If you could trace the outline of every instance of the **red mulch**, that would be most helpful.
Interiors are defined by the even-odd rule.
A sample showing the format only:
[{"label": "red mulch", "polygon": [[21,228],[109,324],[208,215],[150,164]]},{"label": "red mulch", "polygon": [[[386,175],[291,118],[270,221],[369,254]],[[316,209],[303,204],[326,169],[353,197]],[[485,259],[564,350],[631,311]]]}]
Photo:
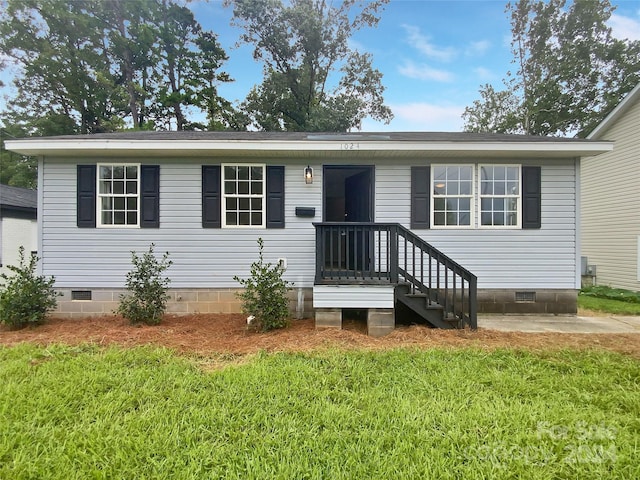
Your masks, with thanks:
[{"label": "red mulch", "polygon": [[0,328],[0,345],[12,345],[22,342],[29,342],[41,345],[56,343],[74,344],[88,343],[129,346],[150,344],[165,346],[185,353],[208,354],[246,354],[261,351],[302,351],[334,347],[345,348],[383,349],[406,347],[422,348],[441,347],[472,347],[484,349],[509,348],[521,348],[533,350],[550,349],[606,349],[640,358],[640,334],[590,334],[505,332],[481,329],[476,331],[464,330],[439,330],[416,325],[398,327],[391,334],[381,338],[366,336],[364,324],[356,321],[346,321],[343,330],[325,329],[316,330],[312,319],[293,320],[290,328],[264,333],[248,331],[245,316],[237,314],[202,314],[189,316],[167,316],[159,326],[131,326],[123,318],[111,316],[81,319],[51,319],[43,325],[15,331]]}]

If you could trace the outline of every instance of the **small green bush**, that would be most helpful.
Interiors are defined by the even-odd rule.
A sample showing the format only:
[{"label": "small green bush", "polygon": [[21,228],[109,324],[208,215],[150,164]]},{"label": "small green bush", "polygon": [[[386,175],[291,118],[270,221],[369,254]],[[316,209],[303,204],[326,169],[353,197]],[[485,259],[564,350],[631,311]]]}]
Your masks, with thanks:
[{"label": "small green bush", "polygon": [[621,301],[631,303],[640,303],[640,292],[636,292],[622,289],[605,286],[592,286],[590,287],[586,287],[581,290],[580,295],[585,296]]},{"label": "small green bush", "polygon": [[288,326],[289,315],[287,295],[288,288],[294,284],[283,279],[284,269],[280,264],[265,263],[263,257],[264,241],[258,237],[259,253],[259,258],[257,262],[252,263],[250,271],[251,276],[245,280],[234,275],[234,280],[238,281],[245,289],[237,294],[242,303],[242,309],[245,314],[256,317],[250,325],[261,331],[267,331]]},{"label": "small green bush", "polygon": [[0,285],[0,322],[16,329],[24,327],[30,324],[35,325],[43,322],[47,313],[51,310],[56,308],[58,294],[53,288],[55,281],[54,276],[48,279],[44,276],[36,275],[36,267],[39,259],[35,254],[31,254],[28,263],[26,261],[24,248],[22,245],[19,249],[19,257],[20,261],[18,266],[8,265],[8,269],[13,272],[13,275],[1,274],[2,285]]},{"label": "small green bush", "polygon": [[130,294],[120,295],[120,303],[116,312],[129,320],[131,324],[145,323],[149,325],[156,325],[160,323],[165,312],[168,298],[167,291],[171,279],[162,277],[162,273],[172,265],[172,261],[168,260],[169,252],[165,253],[160,261],[153,255],[154,244],[152,243],[148,251],[139,257],[135,252],[131,251],[133,268],[126,276],[126,287]]}]

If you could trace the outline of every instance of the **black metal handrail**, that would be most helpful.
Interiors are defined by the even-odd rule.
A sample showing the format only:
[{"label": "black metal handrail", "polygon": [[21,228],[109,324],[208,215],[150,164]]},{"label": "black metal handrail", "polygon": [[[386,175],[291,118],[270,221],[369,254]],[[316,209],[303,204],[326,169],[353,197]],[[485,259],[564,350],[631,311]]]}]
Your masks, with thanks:
[{"label": "black metal handrail", "polygon": [[474,329],[477,328],[477,277],[408,229],[398,223],[325,222],[313,224],[316,229],[316,284],[339,284],[350,283],[361,284],[384,283],[392,284],[407,283],[411,294],[419,292],[425,295],[428,304],[435,303],[443,307],[445,316],[455,318]]}]

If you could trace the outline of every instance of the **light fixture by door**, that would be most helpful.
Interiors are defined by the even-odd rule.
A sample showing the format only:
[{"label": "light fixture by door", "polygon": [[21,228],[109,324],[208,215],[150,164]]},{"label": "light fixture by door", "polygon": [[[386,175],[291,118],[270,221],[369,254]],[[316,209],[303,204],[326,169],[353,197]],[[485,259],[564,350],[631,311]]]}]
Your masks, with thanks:
[{"label": "light fixture by door", "polygon": [[313,169],[309,166],[308,166],[304,169],[304,173],[305,183],[308,184],[312,184],[313,182]]}]

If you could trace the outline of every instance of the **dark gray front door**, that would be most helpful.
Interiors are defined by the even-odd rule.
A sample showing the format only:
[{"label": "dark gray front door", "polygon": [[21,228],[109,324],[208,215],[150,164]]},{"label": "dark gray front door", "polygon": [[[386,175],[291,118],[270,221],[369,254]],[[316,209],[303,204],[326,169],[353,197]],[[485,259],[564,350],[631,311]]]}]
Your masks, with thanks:
[{"label": "dark gray front door", "polygon": [[[372,222],[374,218],[374,166],[324,166],[324,183],[324,216],[324,222]],[[370,238],[371,234],[366,228],[354,226],[346,228],[331,240],[332,250],[324,253],[329,265],[340,265],[349,270],[367,270],[371,262],[371,249],[373,244]]]}]

